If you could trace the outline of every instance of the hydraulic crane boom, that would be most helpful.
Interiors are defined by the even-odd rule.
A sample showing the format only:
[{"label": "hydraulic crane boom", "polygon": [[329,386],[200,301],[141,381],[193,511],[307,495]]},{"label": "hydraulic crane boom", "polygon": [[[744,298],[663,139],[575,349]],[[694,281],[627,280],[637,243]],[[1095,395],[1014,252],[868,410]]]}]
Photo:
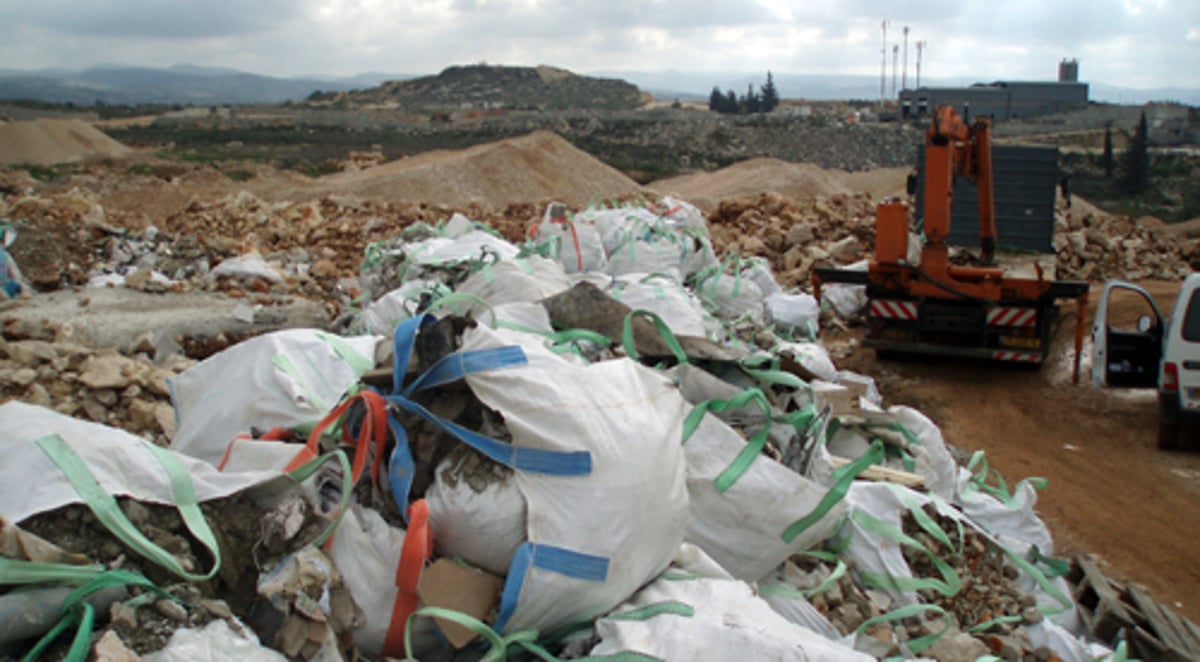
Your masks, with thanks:
[{"label": "hydraulic crane boom", "polygon": [[819,268],[814,270],[814,288],[819,298],[821,282],[836,282],[866,285],[869,306],[865,344],[880,351],[976,357],[1005,361],[1040,363],[1049,355],[1050,343],[1060,318],[1057,298],[1077,298],[1080,321],[1076,336],[1076,375],[1087,303],[1088,283],[1045,280],[1040,265],[1035,263],[1036,278],[1005,277],[1004,270],[994,266],[975,267],[951,265],[947,242],[950,232],[952,199],[956,175],[972,179],[977,189],[980,232],[980,261],[993,266],[998,242],[994,210],[993,174],[989,119],[979,117],[968,127],[949,105],[937,108],[925,138],[924,239],[918,264],[908,261],[908,205],[900,200],[886,200],[877,207],[875,256],[866,272]]},{"label": "hydraulic crane boom", "polygon": [[955,174],[973,179],[977,187],[981,248],[981,261],[986,264],[993,264],[997,237],[994,212],[994,201],[989,119],[980,117],[968,128],[950,106],[942,106],[937,109],[933,124],[926,132],[925,250],[943,252],[950,227],[952,191]]}]

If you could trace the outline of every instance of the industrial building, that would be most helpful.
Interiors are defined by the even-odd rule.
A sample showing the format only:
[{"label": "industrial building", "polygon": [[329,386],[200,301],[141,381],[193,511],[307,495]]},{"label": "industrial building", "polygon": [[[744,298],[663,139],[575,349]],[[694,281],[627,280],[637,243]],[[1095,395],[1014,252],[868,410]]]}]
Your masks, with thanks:
[{"label": "industrial building", "polygon": [[978,83],[969,87],[921,87],[914,90],[902,90],[899,96],[901,118],[925,116],[941,105],[952,105],[965,119],[983,115],[998,121],[1056,113],[1086,108],[1088,104],[1088,85],[1078,81],[1078,60],[1071,59],[1060,62],[1058,81],[999,81],[991,83]]}]

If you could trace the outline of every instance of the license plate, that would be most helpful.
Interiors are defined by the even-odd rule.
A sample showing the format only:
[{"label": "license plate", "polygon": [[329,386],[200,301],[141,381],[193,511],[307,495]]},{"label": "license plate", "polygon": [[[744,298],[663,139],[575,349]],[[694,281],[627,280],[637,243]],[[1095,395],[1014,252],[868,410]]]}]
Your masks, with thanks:
[{"label": "license plate", "polygon": [[1001,336],[1000,340],[1001,344],[1010,347],[1033,349],[1037,349],[1041,346],[1039,339],[1035,337],[1023,337]]}]

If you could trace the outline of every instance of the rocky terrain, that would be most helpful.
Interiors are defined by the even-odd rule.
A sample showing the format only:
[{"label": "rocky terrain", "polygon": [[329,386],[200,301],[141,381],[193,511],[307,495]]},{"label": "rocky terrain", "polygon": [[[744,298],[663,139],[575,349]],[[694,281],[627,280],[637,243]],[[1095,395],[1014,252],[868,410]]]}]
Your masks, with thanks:
[{"label": "rocky terrain", "polygon": [[621,80],[581,76],[566,70],[549,66],[517,67],[480,64],[449,67],[437,75],[402,81],[392,81],[368,90],[319,95],[310,98],[310,103],[321,105],[385,105],[408,110],[435,113],[442,119],[448,118],[449,113],[467,110],[516,109],[559,110],[570,108],[584,108],[596,110],[625,110],[635,108],[645,100],[636,86]]}]

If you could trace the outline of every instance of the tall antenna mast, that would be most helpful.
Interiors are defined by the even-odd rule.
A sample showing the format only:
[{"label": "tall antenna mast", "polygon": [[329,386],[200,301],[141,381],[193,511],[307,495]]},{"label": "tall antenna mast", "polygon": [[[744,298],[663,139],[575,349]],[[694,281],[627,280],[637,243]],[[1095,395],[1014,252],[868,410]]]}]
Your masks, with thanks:
[{"label": "tall antenna mast", "polygon": [[896,77],[899,52],[899,45],[893,45],[892,50],[892,95],[895,96],[897,91],[896,88]]},{"label": "tall antenna mast", "polygon": [[926,41],[920,40],[915,43],[917,53],[916,58],[916,87],[919,88],[920,84],[922,53],[926,45]]},{"label": "tall antenna mast", "polygon": [[886,19],[881,22],[882,36],[881,59],[881,74],[880,97],[881,104],[886,97],[886,79],[887,57],[887,42],[886,38],[888,21]]},{"label": "tall antenna mast", "polygon": [[904,45],[903,56],[903,61],[901,77],[901,90],[907,89],[907,57],[909,26],[903,26],[903,41]]}]

